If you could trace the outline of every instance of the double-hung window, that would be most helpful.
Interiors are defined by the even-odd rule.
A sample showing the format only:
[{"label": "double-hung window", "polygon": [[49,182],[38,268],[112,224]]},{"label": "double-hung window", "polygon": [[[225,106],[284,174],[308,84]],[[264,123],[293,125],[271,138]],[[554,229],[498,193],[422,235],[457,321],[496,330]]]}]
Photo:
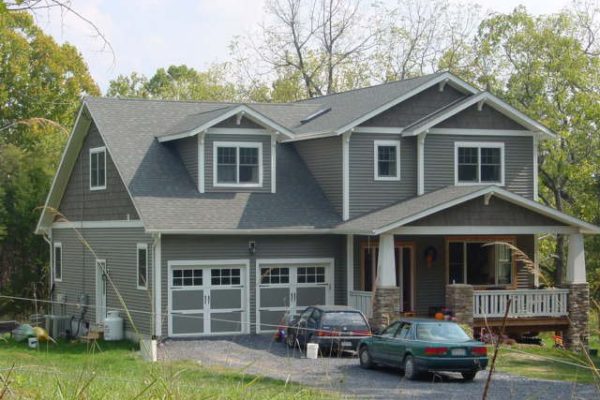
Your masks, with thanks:
[{"label": "double-hung window", "polygon": [[376,140],[374,143],[374,180],[400,180],[400,142],[396,140]]},{"label": "double-hung window", "polygon": [[214,186],[260,187],[262,184],[262,143],[250,143],[215,142],[214,147]]},{"label": "double-hung window", "polygon": [[491,143],[457,142],[455,145],[455,184],[459,185],[478,184],[495,184],[504,185],[504,143]]},{"label": "double-hung window", "polygon": [[137,243],[137,289],[147,289],[148,285],[148,245],[145,243]]},{"label": "double-hung window", "polygon": [[449,283],[464,283],[477,286],[511,285],[513,282],[513,261],[512,252],[510,248],[504,244],[486,244],[486,242],[465,240],[452,240],[448,242],[448,271]]},{"label": "double-hung window", "polygon": [[97,148],[91,148],[90,151],[90,159],[89,157],[90,165],[89,171],[90,175],[90,190],[99,190],[106,189],[106,147],[99,147]]},{"label": "double-hung window", "polygon": [[62,266],[63,262],[62,255],[62,243],[58,242],[54,242],[53,263],[53,267],[54,281],[62,281]]}]

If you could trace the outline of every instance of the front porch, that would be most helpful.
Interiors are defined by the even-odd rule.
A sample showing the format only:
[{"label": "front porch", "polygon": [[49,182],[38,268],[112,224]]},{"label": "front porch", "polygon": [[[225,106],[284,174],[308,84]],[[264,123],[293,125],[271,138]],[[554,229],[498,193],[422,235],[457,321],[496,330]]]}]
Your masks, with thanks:
[{"label": "front porch", "polygon": [[[589,293],[585,270],[584,235],[599,233],[599,228],[498,188],[473,189],[466,195],[459,189],[449,187],[375,212],[348,222],[344,227],[355,231],[347,235],[347,303],[365,313],[376,327],[402,315],[432,317],[443,308],[450,311],[457,321],[478,328],[499,326],[506,311],[508,332],[563,331],[565,346],[576,347],[587,344]],[[568,237],[568,257],[566,278],[560,288],[550,288],[542,281],[537,260],[537,240],[541,234],[561,234]]]}]

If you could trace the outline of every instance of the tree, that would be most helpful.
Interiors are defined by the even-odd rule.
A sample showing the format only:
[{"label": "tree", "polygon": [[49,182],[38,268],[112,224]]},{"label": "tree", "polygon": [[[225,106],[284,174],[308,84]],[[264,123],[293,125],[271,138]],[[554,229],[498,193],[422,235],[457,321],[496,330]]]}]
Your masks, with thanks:
[{"label": "tree", "polygon": [[[48,289],[43,277],[47,274],[48,258],[48,247],[41,237],[33,235],[39,213],[35,210],[43,204],[67,136],[65,127],[72,126],[82,95],[99,93],[98,89],[88,72],[87,67],[77,50],[69,44],[59,45],[34,24],[32,16],[25,12],[8,11],[4,3],[0,3],[0,105],[0,163],[0,287],[3,294],[14,293],[25,297],[41,296]],[[26,308],[27,304],[20,303],[18,307]]]},{"label": "tree", "polygon": [[109,83],[108,96],[136,97],[162,99],[185,100],[230,101],[236,100],[238,96],[234,85],[225,81],[226,65],[214,65],[206,71],[198,71],[185,65],[171,65],[167,69],[159,68],[150,79],[135,72],[127,76],[120,75]]}]

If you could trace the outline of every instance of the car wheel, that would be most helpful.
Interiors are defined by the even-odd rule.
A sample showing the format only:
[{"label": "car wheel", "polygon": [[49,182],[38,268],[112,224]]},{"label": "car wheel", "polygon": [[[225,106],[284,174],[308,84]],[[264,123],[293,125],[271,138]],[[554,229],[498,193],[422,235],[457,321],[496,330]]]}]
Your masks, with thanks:
[{"label": "car wheel", "polygon": [[468,372],[463,372],[462,375],[464,381],[473,381],[478,371],[472,371]]},{"label": "car wheel", "polygon": [[373,361],[367,346],[365,345],[366,346],[362,346],[359,350],[359,356],[360,366],[365,369],[371,369],[375,366],[374,365]]},{"label": "car wheel", "polygon": [[289,348],[293,348],[296,347],[296,337],[294,333],[289,331],[286,337],[286,343]]},{"label": "car wheel", "polygon": [[403,370],[404,368],[404,374],[405,378],[409,380],[413,380],[417,378],[419,374],[419,372],[417,369],[413,356],[409,355],[408,354],[405,358],[404,363]]}]

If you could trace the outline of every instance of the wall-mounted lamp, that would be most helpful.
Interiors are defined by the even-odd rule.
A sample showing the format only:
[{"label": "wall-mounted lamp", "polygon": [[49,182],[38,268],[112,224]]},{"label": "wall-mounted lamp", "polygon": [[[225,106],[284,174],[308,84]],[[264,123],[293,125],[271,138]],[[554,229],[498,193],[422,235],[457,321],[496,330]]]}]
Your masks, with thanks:
[{"label": "wall-mounted lamp", "polygon": [[250,255],[254,255],[256,252],[256,242],[254,241],[249,241],[248,248]]}]

